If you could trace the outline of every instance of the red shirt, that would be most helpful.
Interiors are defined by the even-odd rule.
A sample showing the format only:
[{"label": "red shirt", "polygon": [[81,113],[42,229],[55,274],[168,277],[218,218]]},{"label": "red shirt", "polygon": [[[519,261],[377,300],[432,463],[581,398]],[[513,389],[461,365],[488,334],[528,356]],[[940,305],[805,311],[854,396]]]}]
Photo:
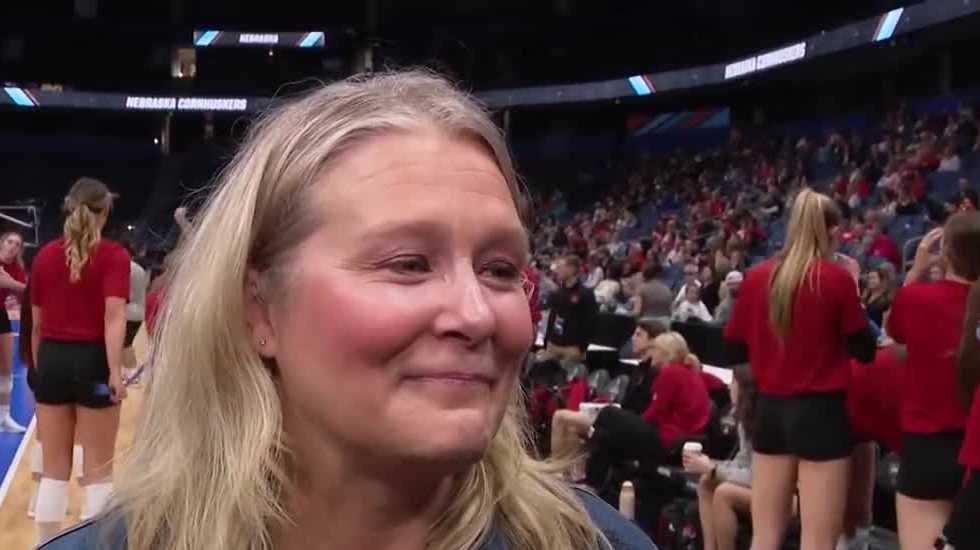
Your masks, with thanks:
[{"label": "red shirt", "polygon": [[109,297],[129,298],[130,257],[125,248],[112,241],[102,238],[93,249],[78,281],[71,282],[67,264],[63,237],[47,244],[38,252],[32,267],[31,304],[41,308],[41,338],[62,341],[85,342],[100,342],[104,340],[105,299]]},{"label": "red shirt", "polygon": [[701,370],[700,374],[707,390],[710,393],[722,390],[728,391],[728,386],[721,379],[712,374],[702,371]]},{"label": "red shirt", "polygon": [[536,334],[538,324],[542,317],[539,299],[539,286],[540,282],[538,273],[533,267],[527,266],[524,270],[524,275],[530,286],[528,289],[527,295],[533,326]]},{"label": "red shirt", "polygon": [[900,289],[893,302],[886,331],[897,342],[906,344],[908,351],[905,382],[903,386],[901,419],[903,431],[915,433],[934,433],[961,430],[965,427],[966,411],[959,398],[955,363],[960,340],[969,288],[967,284],[946,280],[933,283],[914,283]]},{"label": "red shirt", "polygon": [[901,264],[901,255],[898,246],[892,238],[886,235],[880,234],[873,240],[869,250],[869,256],[876,256],[887,260],[898,268]]},{"label": "red shirt", "polygon": [[851,366],[851,384],[848,390],[846,403],[852,429],[860,440],[881,442],[893,451],[900,452],[902,431],[900,422],[901,394],[905,368],[896,358],[890,349],[880,349],[876,355],[874,365],[863,365],[853,360]]},{"label": "red shirt", "polygon": [[662,443],[667,447],[680,437],[703,432],[710,418],[711,404],[701,373],[681,364],[669,364],[662,367],[651,387],[651,402],[641,416],[648,422],[657,426]]},{"label": "red shirt", "polygon": [[[9,263],[0,262],[0,267],[15,280],[21,283],[26,283],[26,275],[24,270],[18,262],[15,260]],[[0,291],[0,308],[5,307],[6,298],[10,295],[16,295],[13,290],[2,288]]]},{"label": "red shirt", "polygon": [[845,348],[844,337],[858,333],[867,326],[867,318],[859,300],[856,282],[844,268],[831,261],[821,260],[815,262],[796,291],[790,330],[785,340],[776,334],[769,320],[770,278],[778,264],[776,260],[768,260],[749,270],[741,287],[732,316],[725,328],[724,337],[728,341],[745,343],[760,392],[781,397],[817,392],[845,391],[850,379],[849,358]]},{"label": "red shirt", "polygon": [[156,318],[159,312],[164,297],[164,293],[163,289],[159,288],[149,292],[146,297],[145,308],[145,317],[144,319],[149,333],[152,333],[155,323]]}]

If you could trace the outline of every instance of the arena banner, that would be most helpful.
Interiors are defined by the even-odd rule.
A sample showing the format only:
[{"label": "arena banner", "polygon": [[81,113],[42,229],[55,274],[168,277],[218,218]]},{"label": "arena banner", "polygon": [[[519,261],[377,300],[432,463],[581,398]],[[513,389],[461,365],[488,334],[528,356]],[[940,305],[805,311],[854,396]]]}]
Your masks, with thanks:
[{"label": "arena banner", "polygon": [[193,43],[195,47],[243,47],[308,48],[324,48],[326,44],[326,34],[322,31],[300,32],[246,32],[211,30],[199,30],[193,32]]},{"label": "arena banner", "polygon": [[[651,97],[662,93],[724,83],[844,50],[885,42],[898,36],[980,12],[980,2],[957,0],[927,0],[907,7],[892,9],[880,15],[811,36],[805,39],[766,50],[744,58],[718,63],[600,81],[492,90],[477,92],[477,96],[491,108],[602,101],[640,97]],[[54,107],[130,110],[259,112],[271,102],[272,98],[215,98],[147,97],[135,95],[43,90],[9,85],[0,96],[0,103],[21,108]],[[203,30],[194,33],[195,46],[323,47],[326,39],[322,31],[291,33],[248,33],[212,30]]]}]

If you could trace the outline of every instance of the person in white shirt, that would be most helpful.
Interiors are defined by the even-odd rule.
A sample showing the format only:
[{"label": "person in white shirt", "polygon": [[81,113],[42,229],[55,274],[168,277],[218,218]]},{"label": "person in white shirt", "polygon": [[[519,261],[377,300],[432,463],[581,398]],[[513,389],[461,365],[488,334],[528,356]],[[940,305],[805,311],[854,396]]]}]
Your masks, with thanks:
[{"label": "person in white shirt", "polygon": [[[136,365],[136,357],[133,342],[145,318],[145,304],[146,292],[149,281],[149,275],[143,267],[131,259],[130,261],[130,295],[126,307],[126,330],[123,353],[124,377],[128,379],[134,372]],[[132,259],[132,249],[126,242],[126,248],[130,249]]]},{"label": "person in white shirt", "polygon": [[945,148],[937,170],[939,172],[957,172],[961,170],[961,160],[955,150],[955,146],[952,144],[948,144]]},{"label": "person in white shirt", "polygon": [[672,317],[675,321],[685,322],[695,318],[705,323],[712,322],[712,316],[705,305],[700,298],[700,286],[697,284],[690,284],[685,286],[685,298],[676,309]]},{"label": "person in white shirt", "polygon": [[682,285],[672,303],[672,310],[676,310],[684,300],[689,286],[696,286],[700,289],[701,284],[698,278],[700,272],[696,263],[689,262],[684,265],[684,284]]}]

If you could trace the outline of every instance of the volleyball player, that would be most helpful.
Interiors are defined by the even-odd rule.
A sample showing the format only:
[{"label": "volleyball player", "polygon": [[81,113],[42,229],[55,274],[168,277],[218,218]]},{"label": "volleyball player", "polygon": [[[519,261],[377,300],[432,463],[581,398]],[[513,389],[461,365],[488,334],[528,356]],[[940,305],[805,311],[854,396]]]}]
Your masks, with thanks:
[{"label": "volleyball player", "polygon": [[980,373],[980,281],[973,285],[970,294],[961,339],[958,362],[958,370],[961,390],[967,404],[972,403],[968,419],[965,438],[959,457],[961,464],[967,468],[967,478],[955,501],[953,510],[940,538],[935,543],[934,548],[963,549],[980,547],[980,523],[976,522],[980,515],[980,401],[975,394]]},{"label": "volleyball player", "polygon": [[[894,340],[907,346],[907,358],[901,405],[902,455],[897,487],[896,505],[900,544],[905,549],[929,548],[941,531],[952,509],[953,503],[961,485],[964,471],[957,460],[963,442],[967,411],[959,397],[955,363],[970,285],[980,274],[980,213],[959,213],[950,217],[943,228],[932,231],[920,242],[912,268],[907,275],[906,284],[896,295],[887,324],[887,332]],[[945,264],[945,279],[932,283],[923,283],[932,265]]]},{"label": "volleyball player", "polygon": [[72,446],[77,423],[79,439],[87,454],[84,464],[85,490],[83,519],[97,514],[109,498],[112,488],[112,460],[119,418],[119,404],[125,395],[122,373],[122,351],[125,332],[125,307],[129,292],[129,255],[121,245],[101,237],[114,197],[102,182],[83,177],[72,186],[63,206],[67,214],[63,237],[43,246],[32,265],[31,294],[33,321],[32,343],[37,375],[36,392],[38,425],[44,434],[43,475],[39,486],[35,518],[41,540],[46,539],[58,530],[67,510],[68,481],[72,463]]},{"label": "volleyball player", "polygon": [[754,458],[752,492],[753,550],[775,550],[781,547],[795,490],[799,489],[803,550],[826,550],[834,547],[842,528],[852,443],[845,401],[850,376],[848,355],[868,363],[875,354],[875,339],[859,300],[854,260],[833,255],[841,215],[835,203],[824,195],[805,189],[796,197],[791,212],[785,246],[780,254],[747,272],[732,317],[724,330],[732,363],[750,362],[759,390],[754,430]]},{"label": "volleyball player", "polygon": [[26,429],[11,417],[10,402],[13,384],[14,335],[6,307],[7,298],[12,295],[19,296],[23,291],[26,280],[22,257],[23,239],[17,232],[8,232],[0,235],[0,432],[24,433]]}]

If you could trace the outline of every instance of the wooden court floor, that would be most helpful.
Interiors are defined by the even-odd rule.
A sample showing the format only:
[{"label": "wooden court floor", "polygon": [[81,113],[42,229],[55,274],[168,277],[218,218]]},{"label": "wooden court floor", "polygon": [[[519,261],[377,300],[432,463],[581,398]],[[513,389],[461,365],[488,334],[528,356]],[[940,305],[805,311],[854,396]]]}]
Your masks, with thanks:
[{"label": "wooden court floor", "polygon": [[[16,468],[14,480],[4,501],[0,508],[0,550],[27,550],[35,547],[37,540],[34,522],[26,514],[32,486],[29,457],[31,453],[25,452]],[[143,387],[131,387],[128,390],[126,399],[123,403],[117,449],[117,455],[127,447],[132,440],[136,422],[136,417],[141,407]],[[77,522],[82,495],[74,478],[71,485],[68,516],[64,524],[65,528]],[[146,331],[142,328],[133,343],[140,363],[144,360],[146,348]],[[124,472],[116,471],[115,476],[123,476]],[[33,433],[29,445],[33,445]],[[32,447],[28,446],[27,451]]]}]

